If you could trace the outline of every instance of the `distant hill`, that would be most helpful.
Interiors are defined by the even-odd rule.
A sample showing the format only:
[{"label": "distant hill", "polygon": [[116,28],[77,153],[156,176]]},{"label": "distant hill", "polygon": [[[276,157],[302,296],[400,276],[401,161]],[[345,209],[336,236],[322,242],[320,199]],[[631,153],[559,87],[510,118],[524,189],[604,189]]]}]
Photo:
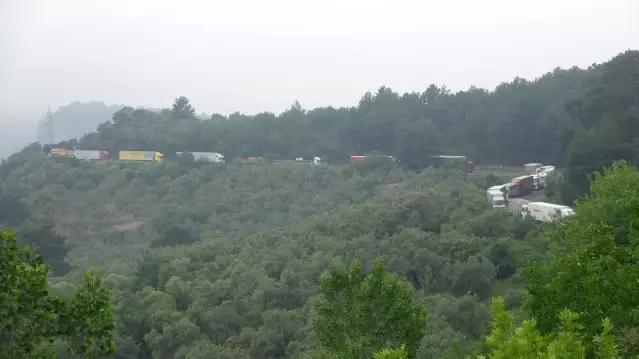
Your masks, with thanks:
[{"label": "distant hill", "polygon": [[19,151],[31,142],[36,142],[36,132],[37,124],[33,122],[31,123],[6,123],[0,122],[0,158],[5,158],[14,153]]},{"label": "distant hill", "polygon": [[[68,105],[61,107],[53,113],[54,131],[54,141],[65,141],[73,138],[77,138],[81,137],[85,134],[95,131],[98,125],[111,120],[112,115],[123,107],[119,105],[107,105],[101,102],[95,101],[87,103],[74,102]],[[47,143],[46,121],[43,119],[38,123],[37,138],[40,143]]]}]

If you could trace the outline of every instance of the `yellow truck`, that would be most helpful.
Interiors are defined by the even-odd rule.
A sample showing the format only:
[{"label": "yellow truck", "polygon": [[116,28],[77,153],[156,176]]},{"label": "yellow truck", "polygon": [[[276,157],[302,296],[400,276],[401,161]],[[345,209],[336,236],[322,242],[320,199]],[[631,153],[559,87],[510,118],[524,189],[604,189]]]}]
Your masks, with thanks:
[{"label": "yellow truck", "polygon": [[50,151],[49,155],[51,156],[64,157],[73,157],[74,155],[74,151],[63,148],[52,148]]},{"label": "yellow truck", "polygon": [[150,161],[161,162],[163,157],[163,153],[152,151],[119,151],[119,161]]}]

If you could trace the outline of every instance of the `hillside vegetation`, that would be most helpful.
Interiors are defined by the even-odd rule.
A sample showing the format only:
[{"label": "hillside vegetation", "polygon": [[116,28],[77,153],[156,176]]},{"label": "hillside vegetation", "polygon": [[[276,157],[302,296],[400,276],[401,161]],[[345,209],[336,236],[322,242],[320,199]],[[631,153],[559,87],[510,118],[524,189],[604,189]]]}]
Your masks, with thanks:
[{"label": "hillside vegetation", "polygon": [[[609,277],[574,271],[569,281],[563,271],[591,258],[606,258],[611,265],[587,266],[599,274],[631,262],[632,253],[610,257],[606,249],[632,247],[634,232],[608,232],[608,228],[635,223],[624,214],[632,209],[637,171],[623,163],[593,186],[593,198],[576,206],[577,216],[560,226],[542,224],[489,208],[484,188],[497,182],[500,174],[485,170],[469,174],[452,169],[429,167],[432,154],[464,154],[482,165],[517,165],[534,161],[555,164],[565,169],[548,194],[567,204],[591,188],[585,176],[620,159],[636,160],[633,120],[639,120],[639,52],[630,51],[588,69],[555,70],[534,81],[516,79],[491,91],[476,88],[456,93],[432,85],[422,93],[398,94],[383,86],[376,94],[366,94],[355,108],[305,110],[297,103],[280,115],[269,114],[198,117],[188,99],[179,97],[170,109],[155,111],[123,107],[93,132],[58,146],[106,150],[155,150],[167,154],[163,163],[86,162],[49,156],[35,143],[0,164],[0,222],[16,228],[22,244],[35,244],[52,266],[52,292],[64,297],[74,294],[73,286],[90,267],[99,267],[109,289],[116,323],[116,358],[287,358],[370,357],[382,348],[404,350],[410,358],[454,358],[493,352],[493,357],[510,358],[519,335],[531,335],[529,353],[552,353],[554,346],[565,345],[592,357],[601,349],[637,354],[634,316],[620,315],[636,304],[633,297],[603,285]],[[240,164],[236,157],[259,156],[275,159],[321,156],[329,165]],[[172,156],[176,151],[216,151],[227,155],[228,164],[202,163]],[[379,160],[346,165],[349,155],[370,153],[394,155],[400,163]],[[380,324],[387,313],[365,305],[367,297],[380,308],[393,307],[399,321]],[[616,274],[614,283],[632,282],[633,264]],[[583,334],[569,324],[580,314],[586,328]],[[338,312],[353,325],[338,328],[340,321],[329,316]],[[596,228],[608,241],[599,243],[594,232],[579,232],[585,228]],[[597,253],[581,237],[603,245]],[[594,293],[600,302],[586,302],[584,293]],[[618,347],[597,344],[596,338],[617,343]],[[512,331],[525,318],[524,331]],[[607,316],[611,326],[600,326]],[[594,216],[608,211],[615,216]],[[615,200],[626,197],[623,207]],[[636,293],[631,285],[621,287]]]},{"label": "hillside vegetation", "polygon": [[226,117],[215,113],[209,120],[197,119],[193,106],[181,97],[172,108],[156,112],[128,107],[116,112],[112,121],[99,126],[97,132],[79,139],[79,147],[85,149],[122,150],[155,150],[169,154],[179,151],[218,151],[230,159],[237,157],[258,156],[279,159],[319,156],[330,162],[346,161],[349,155],[379,152],[397,157],[408,168],[419,169],[427,165],[430,154],[465,155],[479,163],[519,166],[524,163],[537,162],[556,164],[569,169],[565,177],[572,187],[566,188],[558,194],[563,202],[570,203],[589,188],[585,175],[601,169],[616,159],[634,160],[638,153],[634,140],[639,134],[633,122],[639,112],[636,94],[639,90],[639,51],[627,51],[608,62],[585,69],[574,68],[567,70],[557,69],[533,81],[517,78],[490,91],[473,87],[466,91],[452,93],[444,87],[430,85],[425,91],[399,94],[384,86],[374,94],[366,93],[356,107],[304,109],[296,102],[282,114],[262,113],[252,116],[236,113]]}]

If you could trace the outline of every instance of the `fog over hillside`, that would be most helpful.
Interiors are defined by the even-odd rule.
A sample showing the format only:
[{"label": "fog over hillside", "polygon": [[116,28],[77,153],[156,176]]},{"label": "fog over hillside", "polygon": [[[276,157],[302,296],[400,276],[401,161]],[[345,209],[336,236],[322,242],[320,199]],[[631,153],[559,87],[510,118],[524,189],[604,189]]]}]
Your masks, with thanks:
[{"label": "fog over hillside", "polygon": [[5,110],[0,107],[0,158],[3,158],[21,149],[29,143],[37,141],[37,135],[38,119],[40,115],[36,112],[27,110],[20,111],[19,114]]}]

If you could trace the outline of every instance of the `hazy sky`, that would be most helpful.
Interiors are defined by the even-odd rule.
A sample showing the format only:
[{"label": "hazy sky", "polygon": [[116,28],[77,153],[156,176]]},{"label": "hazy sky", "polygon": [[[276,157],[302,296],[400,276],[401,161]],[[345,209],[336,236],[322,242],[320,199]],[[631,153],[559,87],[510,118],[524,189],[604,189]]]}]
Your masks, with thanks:
[{"label": "hazy sky", "polygon": [[367,91],[386,85],[401,92],[425,89],[429,83],[444,84],[454,90],[467,89],[471,84],[489,88],[518,75],[532,79],[556,67],[584,66],[606,60],[624,50],[639,48],[639,0],[539,0],[535,1],[479,0],[340,0],[200,0],[0,0],[0,109],[6,113],[21,111],[44,113],[48,104],[55,108],[75,100],[162,107],[168,107],[177,96],[186,94],[199,112],[280,112],[297,99],[304,107],[352,105]]}]

